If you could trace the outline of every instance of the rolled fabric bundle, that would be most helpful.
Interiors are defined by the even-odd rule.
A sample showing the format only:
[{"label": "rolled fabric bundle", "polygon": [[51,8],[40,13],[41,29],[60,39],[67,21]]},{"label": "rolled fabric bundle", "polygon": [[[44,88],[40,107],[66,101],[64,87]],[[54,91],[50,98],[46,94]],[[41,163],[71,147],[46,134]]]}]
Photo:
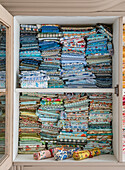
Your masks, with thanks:
[{"label": "rolled fabric bundle", "polygon": [[91,157],[97,156],[101,154],[101,150],[98,148],[93,148],[95,149],[88,150],[78,151],[74,151],[73,156],[74,159],[77,160],[82,160],[88,158],[93,158]]},{"label": "rolled fabric bundle", "polygon": [[48,150],[44,150],[40,152],[38,152],[33,154],[33,156],[35,160],[39,160],[52,157],[51,152]]},{"label": "rolled fabric bundle", "polygon": [[60,149],[64,149],[62,148],[53,148],[48,150],[51,152],[52,157],[54,157],[54,156],[58,151]]},{"label": "rolled fabric bundle", "polygon": [[61,148],[52,148],[54,149],[44,150],[33,154],[34,159],[36,160],[40,160],[48,158],[54,157],[54,154]]},{"label": "rolled fabric bundle", "polygon": [[62,160],[66,160],[64,159],[71,158],[73,156],[73,152],[78,150],[80,148],[73,148],[75,149],[71,149],[66,151],[62,150],[58,150],[58,152],[54,155],[54,159],[57,161]]}]

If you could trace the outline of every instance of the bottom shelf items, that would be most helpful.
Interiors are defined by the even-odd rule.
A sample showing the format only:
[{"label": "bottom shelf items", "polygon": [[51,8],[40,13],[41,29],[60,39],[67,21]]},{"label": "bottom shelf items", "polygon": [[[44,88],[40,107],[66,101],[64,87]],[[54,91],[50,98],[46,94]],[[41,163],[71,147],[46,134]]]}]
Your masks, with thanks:
[{"label": "bottom shelf items", "polygon": [[[113,136],[112,127],[112,118],[113,120],[112,111],[112,93],[57,93],[59,94],[53,93],[27,93],[23,92],[25,93],[20,93],[20,104],[19,127],[19,139],[18,154],[32,154],[39,151],[56,147],[61,148],[69,149],[70,148],[79,148],[83,150],[92,149],[97,147],[98,148],[103,149],[103,154],[113,154],[112,143]],[[102,160],[107,156],[100,155],[101,157],[105,156]],[[98,160],[100,158],[94,158]],[[33,155],[31,159],[33,160]],[[113,158],[113,155],[110,156]]]},{"label": "bottom shelf items", "polygon": [[[95,162],[100,163],[117,163],[117,161],[114,155],[106,154],[104,155],[102,155],[94,157],[91,159],[86,159],[78,161],[74,160],[73,158],[67,159],[66,159],[62,161],[59,163],[64,163],[68,162],[66,163],[70,162],[68,163],[72,162],[71,163],[75,162],[73,163],[78,163],[78,164],[83,162],[86,163],[84,162],[88,163],[91,162],[95,163],[93,162],[97,163]],[[52,163],[50,162],[55,163],[53,162],[58,163],[60,162],[54,161],[56,160],[53,158],[46,159],[40,160],[35,160],[33,159],[33,155],[29,154],[18,154],[18,155],[14,161],[14,164],[19,163],[23,163],[21,164],[25,163],[23,164],[30,163],[35,163],[37,164],[41,162],[44,163],[45,161],[45,163],[49,162]]]}]

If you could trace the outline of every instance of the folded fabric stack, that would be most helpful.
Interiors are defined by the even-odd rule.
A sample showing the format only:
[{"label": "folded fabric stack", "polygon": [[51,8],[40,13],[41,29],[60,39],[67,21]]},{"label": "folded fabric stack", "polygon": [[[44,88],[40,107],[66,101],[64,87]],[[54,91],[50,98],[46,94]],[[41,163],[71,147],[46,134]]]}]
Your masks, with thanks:
[{"label": "folded fabric stack", "polygon": [[41,70],[37,70],[39,71],[22,71],[20,75],[19,76],[20,80],[20,84],[22,88],[48,88],[48,80],[50,79],[49,76],[47,76],[45,71]]},{"label": "folded fabric stack", "polygon": [[[112,40],[113,36],[111,27],[106,25],[98,24],[94,27],[64,26],[60,27],[59,25],[49,24],[43,24],[41,25],[21,25],[20,29],[21,33],[20,38],[20,71],[27,71],[42,70],[46,71],[46,73],[50,78],[48,86],[50,88],[84,88],[88,87],[89,88],[93,87],[108,88],[112,87],[112,61],[113,49]],[[0,66],[3,67],[3,64]]]},{"label": "folded fabric stack", "polygon": [[0,154],[5,154],[5,95],[1,95],[3,96],[0,96]]},{"label": "folded fabric stack", "polygon": [[0,24],[0,88],[5,88],[6,84],[6,70],[5,72],[6,68],[6,27],[5,26]]},{"label": "folded fabric stack", "polygon": [[88,128],[88,108],[89,100],[88,100],[86,95],[78,93],[79,94],[73,94],[69,93],[71,94],[65,94],[62,96],[64,100],[64,103],[65,111],[61,114],[60,119],[61,119],[58,123],[58,125],[61,129],[60,133],[57,137],[57,141],[58,140],[60,144],[69,145],[85,145],[87,138],[86,136]]},{"label": "folded fabric stack", "polygon": [[85,71],[86,62],[85,53],[85,47],[86,45],[85,36],[90,35],[96,33],[96,32],[95,28],[91,27],[63,27],[60,29],[62,29],[64,37],[60,39],[62,45],[63,45],[61,57],[62,70],[61,72],[63,81],[65,82],[65,87],[72,88],[83,87],[96,87],[95,83],[96,83],[94,74],[93,74],[90,72]]},{"label": "folded fabric stack", "polygon": [[20,71],[29,70],[33,71],[34,70],[38,70],[39,68],[39,66],[42,60],[41,54],[39,48],[37,37],[37,35],[38,29],[36,25],[21,25],[20,28],[20,54],[19,52],[20,58]]},{"label": "folded fabric stack", "polygon": [[88,94],[84,93],[38,93],[23,93],[20,96],[20,116],[19,137],[20,141],[19,142],[19,153],[31,153],[45,149],[45,145],[49,149],[57,147],[81,147],[85,149],[92,149],[96,147],[102,149],[106,147],[105,153],[111,153],[112,149],[112,97],[111,93],[96,93],[98,94],[92,93]]},{"label": "folded fabric stack", "polygon": [[87,42],[86,54],[87,64],[88,64],[86,69],[91,72],[95,74],[96,76],[96,83],[97,87],[106,88],[112,87],[112,59],[113,49],[112,40],[113,36],[110,29],[107,26],[103,25],[97,25],[97,32],[94,34],[90,35],[86,38]]},{"label": "folded fabric stack", "polygon": [[122,116],[122,123],[123,137],[123,153],[125,153],[125,95],[123,95],[123,103]]},{"label": "folded fabric stack", "polygon": [[123,88],[125,88],[125,25],[123,25],[123,65],[122,69],[123,73]]},{"label": "folded fabric stack", "polygon": [[61,68],[60,63],[61,58],[60,54],[61,48],[59,39],[62,35],[61,31],[60,33],[59,25],[53,25],[45,24],[43,25],[39,25],[39,32],[38,36],[39,42],[39,48],[42,52],[43,61],[42,61],[40,65],[40,69],[45,70],[50,78],[49,83],[49,88],[63,88],[63,82],[60,76],[61,76],[59,69]]},{"label": "folded fabric stack", "polygon": [[57,126],[61,111],[65,110],[64,109],[63,103],[63,99],[61,99],[55,94],[43,94],[40,104],[39,110],[38,108],[36,115],[37,114],[39,118],[38,121],[42,123],[41,134],[40,132],[41,138],[41,140],[45,141],[50,145],[54,143],[56,144],[57,140],[57,135],[59,134],[59,130],[60,130],[58,126]]},{"label": "folded fabric stack", "polygon": [[106,147],[107,152],[111,152],[112,150],[112,135],[113,137],[112,130],[112,123],[111,125],[112,117],[112,95],[109,93],[100,93],[98,94],[90,94],[89,96],[90,100],[89,117],[89,128],[87,134],[87,144],[85,148],[88,149],[92,149],[93,147],[97,147],[101,149],[105,147]]},{"label": "folded fabric stack", "polygon": [[38,107],[40,102],[40,98],[35,96],[30,96],[27,94],[22,94],[22,96],[20,96],[20,116],[19,133],[19,153],[33,153],[37,151],[40,151],[45,148],[44,142],[43,144],[41,141],[40,133],[41,129],[41,125],[38,121],[38,116],[36,115],[36,111]]}]

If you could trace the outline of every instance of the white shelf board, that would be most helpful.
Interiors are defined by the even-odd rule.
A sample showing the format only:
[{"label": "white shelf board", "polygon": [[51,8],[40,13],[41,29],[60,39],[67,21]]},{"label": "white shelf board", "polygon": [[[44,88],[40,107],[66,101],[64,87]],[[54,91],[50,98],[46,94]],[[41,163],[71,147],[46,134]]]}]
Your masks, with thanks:
[{"label": "white shelf board", "polygon": [[105,154],[105,155],[96,156],[92,158],[85,159],[83,160],[77,161],[72,158],[60,161],[55,161],[54,158],[45,159],[41,160],[34,160],[33,158],[33,154],[18,154],[15,160],[14,161],[15,166],[16,164],[20,163],[23,164],[21,163],[29,164],[27,163],[33,164],[31,163],[35,164],[35,162],[38,166],[38,164],[47,165],[49,162],[49,165],[62,165],[67,164],[65,165],[71,164],[78,165],[82,164],[80,165],[88,164],[90,165],[92,163],[97,163],[104,164],[102,163],[107,164],[105,163],[110,164],[114,164],[118,163],[114,155]]},{"label": "white shelf board", "polygon": [[123,153],[123,161],[125,164],[125,153]]},{"label": "white shelf board", "polygon": [[6,89],[0,89],[0,92],[6,92]]},{"label": "white shelf board", "polygon": [[81,93],[85,92],[88,93],[92,93],[90,92],[98,93],[102,92],[103,93],[114,93],[114,88],[106,88],[108,89],[100,88],[92,88],[94,89],[90,88],[80,88],[82,89],[78,88],[80,89],[74,88],[68,88],[70,89],[64,88],[50,88],[42,89],[36,88],[32,89],[28,88],[30,89],[26,88],[25,89],[23,88],[16,88],[16,92],[35,92],[50,93],[57,93],[64,92],[68,93],[73,92],[78,93],[76,92]]}]

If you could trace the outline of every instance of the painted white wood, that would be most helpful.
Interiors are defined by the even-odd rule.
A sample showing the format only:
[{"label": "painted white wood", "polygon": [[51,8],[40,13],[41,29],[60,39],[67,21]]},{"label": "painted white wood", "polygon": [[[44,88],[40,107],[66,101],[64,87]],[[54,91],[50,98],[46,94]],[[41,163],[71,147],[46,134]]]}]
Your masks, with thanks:
[{"label": "painted white wood", "polygon": [[18,77],[19,69],[19,42],[20,41],[19,36],[20,38],[19,24],[17,20],[15,18],[14,21],[14,106],[13,121],[13,158],[14,160],[18,152],[18,133],[19,129],[18,131],[19,127],[19,94],[15,92],[16,87],[18,82],[18,78],[16,77]]},{"label": "painted white wood", "polygon": [[123,153],[123,162],[125,162],[125,153]]},{"label": "painted white wood", "polygon": [[[114,87],[117,85],[115,84],[119,84],[118,81],[119,74],[118,69],[118,60],[119,62],[118,57],[119,59],[118,52],[118,46],[119,40],[118,42],[119,36],[119,20],[116,20],[113,25],[113,38],[114,50],[114,54],[112,58],[112,71],[113,77],[112,75],[113,79],[113,87]],[[113,148],[114,154],[118,160],[118,97],[115,95],[112,96],[113,100],[113,104],[112,108],[113,118],[112,124],[113,128]]]},{"label": "painted white wood", "polygon": [[90,16],[91,17],[83,16],[15,16],[14,18],[21,24],[42,24],[42,23],[46,24],[50,23],[48,24],[55,24],[53,23],[60,24],[88,24],[105,23],[110,24],[115,22],[115,20],[119,17],[115,16],[92,16],[94,17]]},{"label": "painted white wood", "polygon": [[13,73],[12,69],[13,55],[13,18],[11,14],[4,8],[0,5],[0,22],[6,26],[6,89],[1,89],[0,91],[1,93],[5,93],[6,91],[6,107],[5,128],[5,155],[1,158],[0,163],[0,170],[8,169],[11,167],[12,163],[12,121],[13,115],[12,115],[13,95],[12,93],[13,89]]},{"label": "painted white wood", "polygon": [[52,88],[42,89],[36,89],[38,88],[32,89],[28,89],[20,88],[16,88],[16,92],[39,92],[43,93],[41,92],[46,93],[44,92],[58,93],[65,92],[69,93],[72,92],[70,93],[74,92],[78,93],[76,92],[81,93],[85,92],[88,93],[86,92],[94,93],[92,92],[98,93],[102,92],[106,93],[109,92],[107,93],[112,93],[116,92],[114,90],[114,88],[106,88],[108,89],[100,88],[94,88],[96,89],[92,88],[94,89],[90,88],[92,89],[88,88],[81,88],[83,89],[71,88],[72,89],[68,88],[70,89],[62,88],[54,88],[50,89]]},{"label": "painted white wood", "polygon": [[94,16],[99,15],[103,16],[108,15],[117,15],[122,16],[120,15],[125,15],[125,4],[124,0],[88,0],[90,1],[84,0],[62,0],[64,1],[58,0],[35,0],[37,1],[31,0],[0,0],[0,3],[13,15],[25,15],[30,16],[35,15],[39,15],[43,16],[44,15],[48,16],[49,13],[50,17],[52,15],[67,15],[68,17],[69,13],[71,15],[89,15]]},{"label": "painted white wood", "polygon": [[120,17],[119,22],[119,37],[118,42],[119,40],[118,44],[119,58],[118,56],[119,62],[119,70],[118,68],[119,75],[119,80],[118,78],[119,86],[119,90],[118,105],[118,120],[119,124],[118,135],[118,144],[119,142],[118,152],[119,162],[122,162],[123,160],[122,155],[123,157],[122,153],[123,154],[122,137],[122,94],[123,82],[122,84],[123,78],[122,71],[123,53],[122,55],[123,51],[123,46],[122,48],[123,42],[123,19],[124,18]]},{"label": "painted white wood", "polygon": [[79,166],[75,167],[77,166],[64,167],[66,166],[57,167],[59,166],[52,167],[44,166],[45,167],[41,166],[43,167],[39,166],[31,166],[33,167],[29,166],[27,168],[27,166],[22,170],[37,170],[35,169],[40,170],[69,170],[70,167],[72,170],[82,170],[80,169],[85,170],[101,170],[99,169],[104,170],[124,170],[124,166],[105,166],[107,167],[103,166],[92,166],[94,167],[88,166],[82,166],[84,167]]}]

